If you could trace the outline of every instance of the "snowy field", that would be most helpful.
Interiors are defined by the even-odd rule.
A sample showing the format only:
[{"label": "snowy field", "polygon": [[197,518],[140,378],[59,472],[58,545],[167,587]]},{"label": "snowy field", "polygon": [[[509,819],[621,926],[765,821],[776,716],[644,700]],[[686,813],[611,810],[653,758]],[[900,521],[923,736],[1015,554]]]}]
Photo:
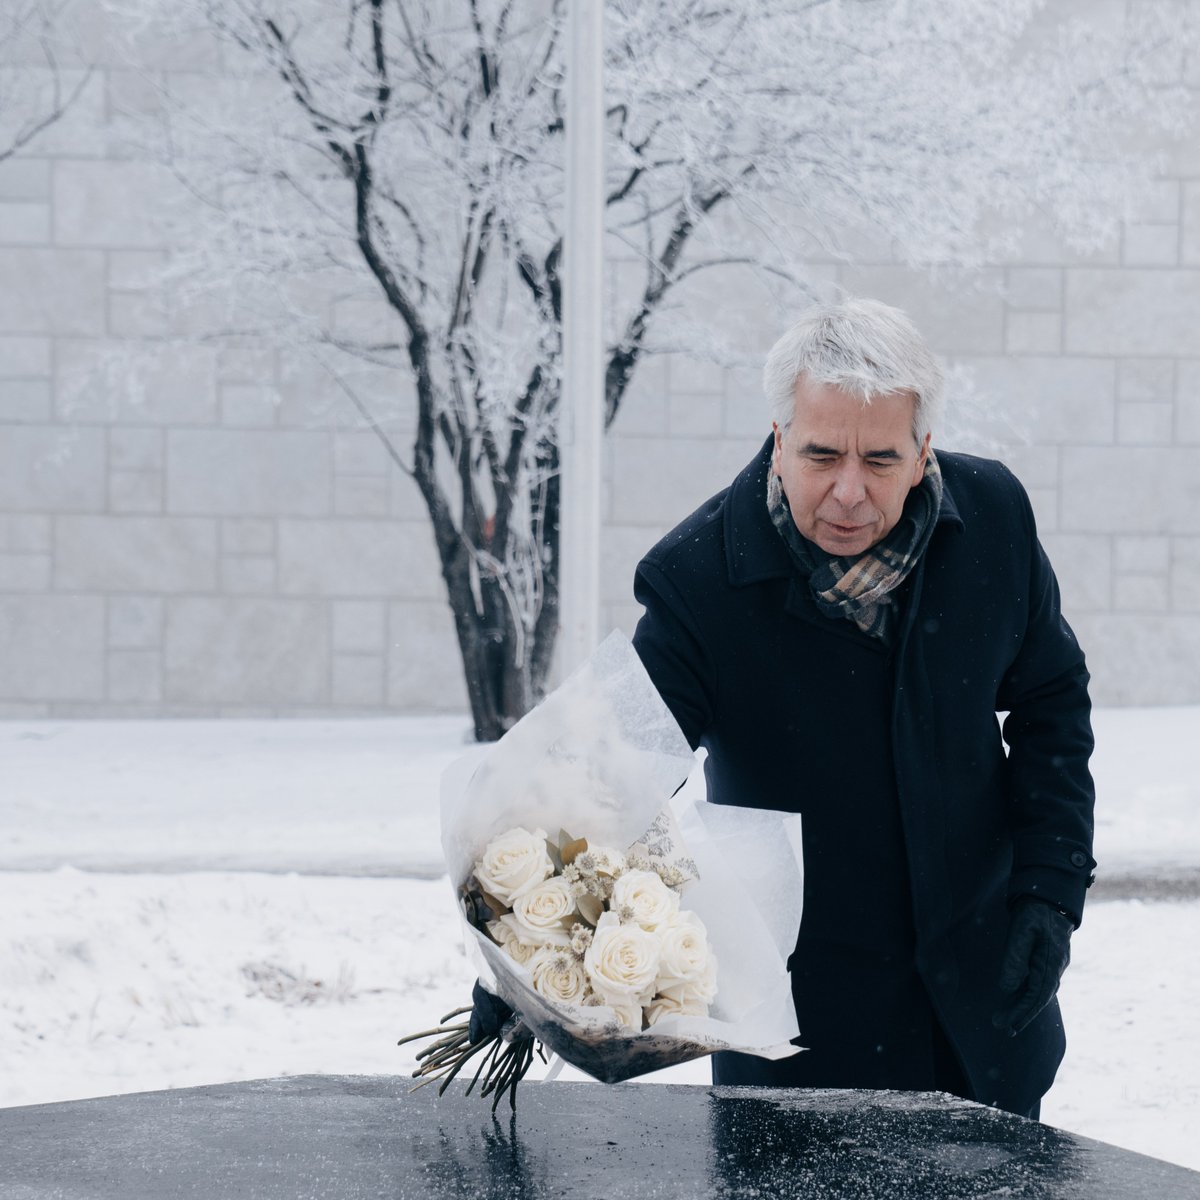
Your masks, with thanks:
[{"label": "snowy field", "polygon": [[[412,1050],[393,1043],[466,1000],[473,974],[464,956],[448,882],[437,876],[436,794],[441,767],[465,750],[462,718],[323,722],[10,722],[0,726],[0,914],[0,1105],[28,1104],[114,1093],[309,1072],[392,1074],[412,1069]],[[1200,988],[1200,900],[1105,900],[1099,887],[1073,944],[1073,965],[1062,985],[1069,1043],[1067,1059],[1042,1113],[1051,1124],[1200,1169],[1200,1038],[1193,1015]],[[1103,879],[1121,877],[1133,889],[1161,874],[1186,881],[1200,879],[1200,783],[1185,761],[1200,730],[1200,709],[1102,711],[1097,716],[1098,854]],[[661,1074],[669,1082],[708,1082],[701,1062]]]}]

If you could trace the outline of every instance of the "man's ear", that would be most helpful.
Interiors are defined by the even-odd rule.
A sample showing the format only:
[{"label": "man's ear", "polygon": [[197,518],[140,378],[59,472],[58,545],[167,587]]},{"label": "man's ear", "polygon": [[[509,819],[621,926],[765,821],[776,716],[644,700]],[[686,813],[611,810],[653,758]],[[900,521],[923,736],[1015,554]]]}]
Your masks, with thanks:
[{"label": "man's ear", "polygon": [[918,486],[923,478],[931,443],[931,433],[927,433],[922,440],[914,469],[914,473],[910,487]]},{"label": "man's ear", "polygon": [[781,475],[782,432],[777,422],[772,422],[772,428],[774,436],[774,448],[772,454],[772,468],[775,474]]}]

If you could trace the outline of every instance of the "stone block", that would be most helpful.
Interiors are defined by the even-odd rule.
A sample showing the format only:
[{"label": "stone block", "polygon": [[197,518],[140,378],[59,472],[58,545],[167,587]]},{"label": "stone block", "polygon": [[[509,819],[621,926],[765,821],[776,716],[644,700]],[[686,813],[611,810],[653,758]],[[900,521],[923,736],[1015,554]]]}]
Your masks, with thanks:
[{"label": "stone block", "polygon": [[707,440],[676,438],[667,439],[649,438],[627,440],[613,445],[611,520],[617,524],[639,525],[665,532],[711,495],[727,486],[759,449],[762,442],[755,440],[713,439]]},{"label": "stone block", "polygon": [[161,430],[149,428],[109,428],[108,433],[108,448],[110,469],[126,471],[161,472],[164,463],[163,434]]},{"label": "stone block", "polygon": [[[217,359],[217,376],[219,381],[265,385],[274,381],[276,370],[275,350],[267,345],[250,344],[224,346],[219,349]],[[277,406],[280,401],[277,391],[273,391],[272,403]]]},{"label": "stone block", "polygon": [[52,560],[50,554],[0,551],[0,592],[43,592],[50,590],[52,577]]},{"label": "stone block", "polygon": [[666,365],[667,387],[669,392],[722,394],[724,390],[723,368],[713,363],[681,352],[663,355]]},{"label": "stone block", "polygon": [[164,698],[172,703],[232,705],[298,705],[326,703],[329,695],[329,643],[328,620],[324,604],[310,600],[193,597],[167,600],[164,658]]},{"label": "stone block", "polygon": [[1196,470],[1194,453],[1184,448],[1113,448],[1067,447],[1063,450],[1062,523],[1063,530],[1149,535],[1200,533],[1200,473]]},{"label": "stone block", "polygon": [[213,521],[195,518],[169,518],[138,516],[62,516],[56,522],[56,585],[63,590],[112,592],[169,593],[212,591],[216,584],[216,529]]},{"label": "stone block", "polygon": [[428,511],[424,499],[416,483],[410,474],[394,468],[388,478],[389,486],[389,515],[394,518],[409,521],[428,522]]},{"label": "stone block", "polygon": [[0,440],[0,509],[12,512],[61,512],[102,510],[106,498],[105,448],[103,431],[89,428],[65,429],[52,426],[15,425],[6,427]]},{"label": "stone block", "polygon": [[48,378],[53,372],[51,339],[44,337],[0,336],[0,379],[25,379]]},{"label": "stone block", "polygon": [[335,651],[365,653],[381,651],[385,648],[387,611],[383,601],[335,601],[332,605],[332,643]]},{"label": "stone block", "polygon": [[331,497],[330,457],[328,440],[323,434],[292,431],[191,430],[173,429],[167,434],[167,506],[169,512],[241,516],[265,516],[277,514],[318,515],[329,512]]},{"label": "stone block", "polygon": [[1059,479],[1059,455],[1057,447],[1041,445],[1025,445],[1006,448],[1000,457],[1027,489],[1057,490]]},{"label": "stone block", "polygon": [[47,158],[12,157],[0,162],[0,200],[22,200],[27,201],[48,200],[51,192],[51,160]]},{"label": "stone block", "polygon": [[667,356],[660,354],[641,356],[637,362],[619,404],[616,417],[610,431],[611,436],[665,435],[667,428]]},{"label": "stone block", "polygon": [[274,553],[276,537],[275,523],[271,520],[250,518],[226,518],[220,522],[220,543],[222,555],[269,555]]},{"label": "stone block", "polygon": [[387,701],[389,708],[407,710],[462,711],[468,707],[468,698],[452,615],[446,602],[429,600],[389,604],[389,650],[387,666]]},{"label": "stone block", "polygon": [[1165,178],[1144,182],[1140,187],[1138,194],[1134,196],[1131,214],[1134,220],[1139,222],[1161,224],[1179,224],[1182,189],[1180,180]]},{"label": "stone block", "polygon": [[1135,574],[1152,574],[1165,575],[1169,567],[1171,552],[1171,539],[1161,536],[1134,536],[1118,536],[1115,540],[1115,564],[1117,572]]},{"label": "stone block", "polygon": [[182,186],[166,167],[155,163],[131,161],[83,161],[61,160],[54,165],[55,240],[61,246],[142,248],[168,245],[172,238],[166,214],[179,197]]},{"label": "stone block", "polygon": [[1197,703],[1198,697],[1195,663],[1200,660],[1200,620],[1189,614],[1177,613],[1169,616],[1157,615],[1150,620],[1143,614],[1087,614],[1072,624],[1087,655],[1092,678],[1090,690],[1094,704],[1102,706],[1138,706]]},{"label": "stone block", "polygon": [[1010,311],[1006,316],[1005,347],[1007,353],[1017,355],[1057,354],[1061,350],[1062,338],[1062,318],[1059,312],[1038,312]]},{"label": "stone block", "polygon": [[108,285],[113,290],[141,292],[155,289],[163,284],[170,257],[168,252],[160,250],[112,249],[108,251]]},{"label": "stone block", "polygon": [[1133,359],[1120,359],[1117,369],[1117,396],[1121,401],[1170,403],[1174,392],[1175,380],[1175,361],[1171,359]]},{"label": "stone block", "polygon": [[108,330],[114,336],[120,338],[165,338],[174,332],[173,317],[165,297],[155,292],[114,292],[108,296]]},{"label": "stone block", "polygon": [[1200,613],[1200,537],[1173,539],[1171,546],[1170,579],[1171,606],[1175,611],[1189,613]]},{"label": "stone block", "polygon": [[334,511],[340,517],[380,517],[388,515],[390,500],[390,487],[388,479],[382,476],[337,476],[334,483]]},{"label": "stone block", "polygon": [[974,274],[969,282],[954,286],[936,283],[914,270],[891,266],[843,268],[842,282],[851,294],[876,298],[905,310],[936,351],[944,353],[979,355],[996,354],[1003,352],[1004,322],[1003,269],[985,268]]},{"label": "stone block", "polygon": [[109,135],[104,72],[68,67],[56,73],[43,69],[30,71],[21,77],[16,71],[8,75],[14,94],[29,97],[38,90],[47,98],[58,83],[64,96],[79,91],[66,118],[53,123],[41,131],[31,147],[39,156],[55,160],[54,174],[63,159],[97,159],[107,154]]},{"label": "stone block", "polygon": [[635,568],[657,539],[643,526],[608,525],[602,529],[600,551],[601,601],[614,604],[631,603],[633,599],[633,580]]},{"label": "stone block", "polygon": [[1118,575],[1113,582],[1113,608],[1118,612],[1160,613],[1167,611],[1169,598],[1167,580],[1164,576],[1144,575]]},{"label": "stone block", "polygon": [[109,511],[115,513],[160,513],[163,509],[164,486],[161,471],[120,471],[114,470],[110,472],[108,485]]},{"label": "stone block", "polygon": [[108,645],[110,649],[146,650],[161,646],[164,609],[162,597],[152,596],[118,595],[108,599],[107,625]]},{"label": "stone block", "polygon": [[378,436],[372,430],[339,430],[333,436],[333,459],[335,472],[340,475],[355,475],[386,476],[394,468],[394,464]]},{"label": "stone block", "polygon": [[973,372],[978,401],[984,413],[991,408],[1003,413],[1006,423],[1037,445],[1078,442],[1112,443],[1115,432],[1115,371],[1112,362],[1096,359],[1029,356],[1020,359],[986,358],[964,360]]},{"label": "stone block", "polygon": [[1057,311],[1062,307],[1063,287],[1063,271],[1056,267],[1027,267],[1011,266],[1005,272],[1004,296],[1009,306],[1018,310],[1038,310]]},{"label": "stone block", "polygon": [[107,692],[109,700],[120,703],[141,703],[154,704],[162,699],[162,656],[158,650],[114,650],[109,652],[107,662]]},{"label": "stone block", "polygon": [[1145,403],[1122,404],[1117,407],[1117,442],[1127,445],[1170,445],[1172,441],[1173,407],[1170,403],[1161,404]]},{"label": "stone block", "polygon": [[12,515],[0,513],[0,549],[20,553],[33,553],[52,550],[53,536],[51,518],[41,515]]},{"label": "stone block", "polygon": [[1028,488],[1027,492],[1033,512],[1037,529],[1044,533],[1059,530],[1058,509],[1059,498],[1057,488]]},{"label": "stone block", "polygon": [[279,584],[282,594],[349,598],[386,597],[441,598],[446,594],[431,532],[425,524],[377,520],[284,520],[279,521]]},{"label": "stone block", "polygon": [[1105,534],[1083,535],[1064,533],[1044,533],[1040,539],[1055,571],[1062,594],[1064,610],[1069,621],[1076,612],[1105,611],[1111,608],[1112,574],[1112,539]]},{"label": "stone block", "polygon": [[384,659],[378,655],[348,654],[335,654],[333,658],[332,677],[332,703],[339,706],[378,709],[384,707],[385,687]]},{"label": "stone block", "polygon": [[1200,181],[1188,181],[1183,185],[1181,254],[1181,260],[1185,265],[1194,266],[1200,265]]},{"label": "stone block", "polygon": [[602,607],[602,629],[618,629],[631,639],[644,611],[643,607],[635,603],[621,604],[614,603]]},{"label": "stone block", "polygon": [[273,557],[238,556],[221,559],[220,568],[220,589],[225,595],[271,595],[276,591],[277,566]]},{"label": "stone block", "polygon": [[273,386],[235,383],[224,383],[219,386],[221,419],[222,425],[229,427],[269,427],[274,425],[279,401],[278,391]]},{"label": "stone block", "polygon": [[[0,288],[0,328],[9,334],[93,335],[103,333],[105,308],[104,255],[100,251],[56,249],[0,247],[0,280],[9,281],[9,286]],[[10,285],[16,280],[20,281],[20,289]]]},{"label": "stone block", "polygon": [[748,366],[729,369],[726,373],[724,432],[729,437],[765,440],[770,431],[772,418],[763,391],[761,366]]},{"label": "stone block", "polygon": [[15,380],[0,380],[0,423],[46,423],[52,420],[52,397],[50,382],[44,379],[19,379]]},{"label": "stone block", "polygon": [[48,203],[36,201],[8,201],[0,201],[0,244],[9,245],[46,246],[51,242],[51,209]]},{"label": "stone block", "polygon": [[1065,346],[1067,353],[1111,355],[1183,356],[1195,352],[1197,317],[1200,312],[1200,270],[1177,270],[1078,268],[1067,271]]},{"label": "stone block", "polygon": [[152,344],[102,340],[66,339],[60,341],[56,409],[61,420],[146,425],[207,425],[216,421],[215,359],[212,348],[181,343]]},{"label": "stone block", "polygon": [[1176,224],[1131,224],[1125,227],[1123,238],[1122,263],[1129,266],[1174,266],[1180,262],[1180,227]]},{"label": "stone block", "polygon": [[725,399],[723,393],[684,393],[672,391],[668,399],[668,428],[671,436],[694,437],[719,437],[723,435]]},{"label": "stone block", "polygon": [[26,596],[0,596],[0,698],[28,703],[64,700],[102,700],[104,693],[104,609],[101,597],[75,595],[33,594]]},{"label": "stone block", "polygon": [[1179,360],[1178,367],[1178,385],[1176,405],[1176,442],[1191,445],[1200,444],[1200,359]]}]

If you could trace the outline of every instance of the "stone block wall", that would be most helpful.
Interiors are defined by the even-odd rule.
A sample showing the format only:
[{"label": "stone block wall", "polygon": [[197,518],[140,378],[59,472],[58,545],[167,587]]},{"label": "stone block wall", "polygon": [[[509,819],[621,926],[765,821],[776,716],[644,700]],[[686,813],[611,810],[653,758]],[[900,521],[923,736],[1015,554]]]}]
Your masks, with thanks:
[{"label": "stone block wall", "polygon": [[[162,202],[176,183],[135,148],[128,121],[154,99],[95,11],[89,33],[99,61],[72,113],[19,156],[0,163],[0,716],[278,715],[466,709],[466,696],[443,585],[420,497],[342,399],[265,341],[233,345],[161,339],[202,327],[202,314],[178,311],[146,286],[175,247]],[[813,259],[812,274],[824,287],[871,295],[905,306],[975,392],[978,417],[942,445],[998,452],[1026,482],[1074,624],[1090,655],[1100,703],[1200,704],[1200,153],[1193,145],[1163,145],[1164,167],[1115,245],[1084,259],[1036,228],[1022,231],[1019,250],[957,284],[916,275],[873,246],[850,262]],[[734,476],[770,431],[755,369],[715,367],[676,354],[643,362],[607,442],[602,624],[631,630],[638,617],[630,586],[635,562],[661,533]],[[788,318],[764,308],[749,320],[737,286],[708,287],[704,302],[735,309],[750,352],[763,353]],[[141,48],[153,69],[197,73],[220,69],[220,51],[203,40]]]}]

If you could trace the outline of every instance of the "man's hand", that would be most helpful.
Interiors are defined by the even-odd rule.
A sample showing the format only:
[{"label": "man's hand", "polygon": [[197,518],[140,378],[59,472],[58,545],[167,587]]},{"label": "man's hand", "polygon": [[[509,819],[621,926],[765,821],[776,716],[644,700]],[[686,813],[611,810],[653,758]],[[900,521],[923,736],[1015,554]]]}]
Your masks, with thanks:
[{"label": "man's hand", "polygon": [[1074,925],[1071,919],[1049,903],[1032,897],[1022,897],[1013,910],[999,983],[1008,1003],[993,1016],[994,1026],[1015,1036],[1027,1027],[1056,994],[1061,977],[1069,962],[1070,954],[1069,944]]}]

